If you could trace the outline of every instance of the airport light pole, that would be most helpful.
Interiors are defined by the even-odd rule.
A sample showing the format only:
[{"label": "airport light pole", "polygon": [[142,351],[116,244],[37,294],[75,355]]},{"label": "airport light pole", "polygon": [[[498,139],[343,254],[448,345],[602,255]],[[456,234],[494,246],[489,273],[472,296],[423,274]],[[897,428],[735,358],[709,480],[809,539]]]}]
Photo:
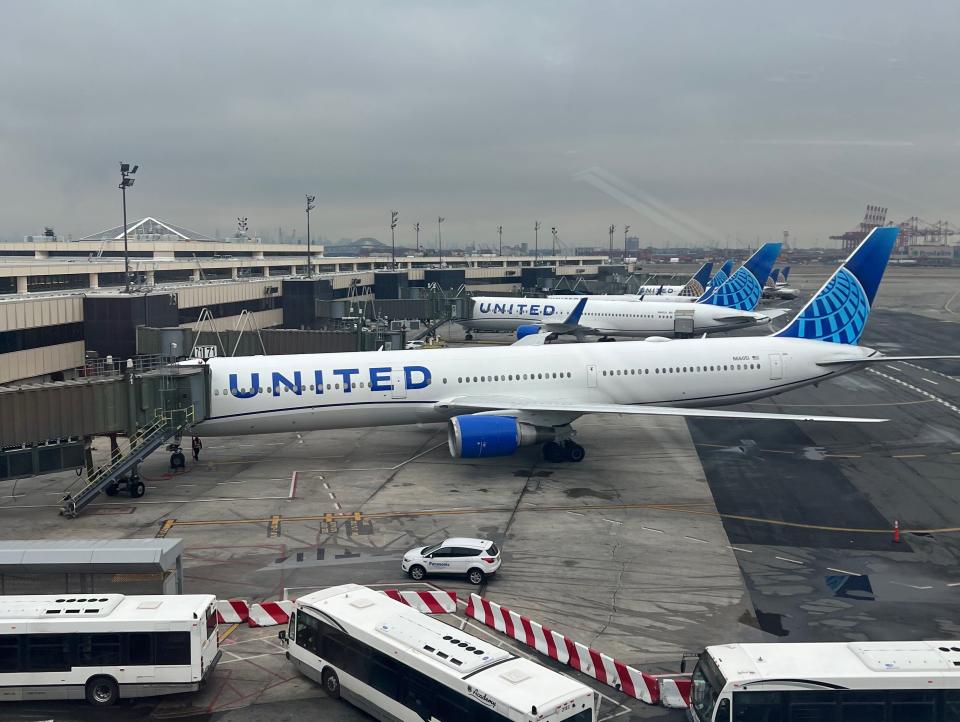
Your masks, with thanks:
[{"label": "airport light pole", "polygon": [[119,187],[122,193],[123,224],[124,230],[124,249],[125,279],[125,293],[129,294],[131,291],[131,285],[129,261],[128,246],[127,215],[126,208],[125,193],[126,189],[134,184],[135,179],[129,176],[134,175],[137,171],[139,166],[135,164],[131,167],[129,163],[120,162],[121,180]]},{"label": "airport light pole", "polygon": [[391,214],[391,222],[390,226],[391,230],[391,251],[392,269],[396,271],[395,248],[395,231],[398,221],[398,211],[392,209]]},{"label": "airport light pole", "polygon": [[442,260],[442,239],[441,224],[445,221],[445,217],[438,217],[438,246],[439,266],[441,269],[443,265]]},{"label": "airport light pole", "polygon": [[624,225],[624,253],[623,257],[625,263],[627,254],[627,237],[630,229],[630,225]]},{"label": "airport light pole", "polygon": [[312,278],[312,262],[311,243],[310,220],[310,213],[315,207],[315,196],[307,194],[306,197],[307,236],[307,279]]},{"label": "airport light pole", "polygon": [[552,262],[556,263],[555,259],[558,240],[558,231],[555,225],[554,227],[551,228],[552,238],[552,254],[554,258]]},{"label": "airport light pole", "polygon": [[613,254],[613,236],[615,229],[615,225],[611,224],[608,229],[609,233],[609,261],[612,262]]},{"label": "airport light pole", "polygon": [[534,265],[536,266],[538,263],[538,233],[540,226],[540,222],[536,220],[534,225],[535,235],[535,246]]},{"label": "airport light pole", "polygon": [[416,252],[418,253],[420,252],[419,239],[420,226],[420,222],[415,222],[414,227],[416,234]]},{"label": "airport light pole", "polygon": [[499,256],[503,257],[502,256],[502,239],[503,229],[502,225],[498,225],[499,243]]}]

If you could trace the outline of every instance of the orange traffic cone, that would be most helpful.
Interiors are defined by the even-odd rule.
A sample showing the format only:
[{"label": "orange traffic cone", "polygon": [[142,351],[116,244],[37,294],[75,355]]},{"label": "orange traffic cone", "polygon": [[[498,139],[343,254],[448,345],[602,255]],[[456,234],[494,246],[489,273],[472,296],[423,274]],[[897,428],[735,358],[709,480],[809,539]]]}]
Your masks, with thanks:
[{"label": "orange traffic cone", "polygon": [[900,543],[900,528],[899,521],[895,519],[893,529],[893,543]]}]

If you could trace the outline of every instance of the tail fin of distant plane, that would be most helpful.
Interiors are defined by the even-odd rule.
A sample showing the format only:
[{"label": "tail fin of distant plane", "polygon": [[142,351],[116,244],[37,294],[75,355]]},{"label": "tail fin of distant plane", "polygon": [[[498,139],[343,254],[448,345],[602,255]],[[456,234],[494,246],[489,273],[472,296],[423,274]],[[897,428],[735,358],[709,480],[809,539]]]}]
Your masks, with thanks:
[{"label": "tail fin of distant plane", "polygon": [[783,281],[787,282],[791,267],[789,266],[785,266],[782,271]]},{"label": "tail fin of distant plane", "polygon": [[737,270],[726,283],[714,289],[699,300],[699,302],[745,311],[753,311],[757,306],[762,294],[762,290],[783,243],[766,243]]},{"label": "tail fin of distant plane", "polygon": [[720,269],[706,285],[707,294],[727,281],[732,271],[733,261],[732,259],[727,259],[721,267]]},{"label": "tail fin of distant plane", "polygon": [[693,276],[691,280],[699,283],[701,287],[705,287],[709,280],[713,265],[713,262],[706,262],[701,267]]},{"label": "tail fin of distant plane", "polygon": [[774,268],[771,272],[769,279],[775,284],[779,282],[781,272],[779,268]]},{"label": "tail fin of distant plane", "polygon": [[681,290],[681,295],[690,296],[699,296],[704,293],[709,281],[711,271],[713,266],[712,262],[706,262],[700,268],[691,278]]},{"label": "tail fin of distant plane", "polygon": [[869,234],[788,325],[773,335],[784,337],[792,337],[846,344],[857,344],[865,327],[868,315],[899,232],[897,227],[877,227]]}]

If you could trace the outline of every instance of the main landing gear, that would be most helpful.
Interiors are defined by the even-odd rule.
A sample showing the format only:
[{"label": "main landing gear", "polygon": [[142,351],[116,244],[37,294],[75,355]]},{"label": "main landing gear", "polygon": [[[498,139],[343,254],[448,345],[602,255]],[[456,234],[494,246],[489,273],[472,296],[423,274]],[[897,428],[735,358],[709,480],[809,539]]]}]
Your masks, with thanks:
[{"label": "main landing gear", "polygon": [[472,341],[473,339],[473,334],[469,332],[467,332],[464,337],[465,341]]},{"label": "main landing gear", "polygon": [[566,461],[571,462],[581,462],[585,457],[585,451],[584,447],[570,440],[562,442],[551,441],[544,444],[542,448],[544,459],[549,462],[554,463],[558,463]]},{"label": "main landing gear", "polygon": [[598,339],[598,342],[615,342],[616,340],[615,338],[607,336],[603,336]]}]

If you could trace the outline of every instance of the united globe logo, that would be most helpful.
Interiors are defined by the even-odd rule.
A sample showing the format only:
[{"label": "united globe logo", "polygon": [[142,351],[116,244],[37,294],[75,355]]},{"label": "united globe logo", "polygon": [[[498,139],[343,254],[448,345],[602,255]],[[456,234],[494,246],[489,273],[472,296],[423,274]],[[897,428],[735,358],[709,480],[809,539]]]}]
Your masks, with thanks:
[{"label": "united globe logo", "polygon": [[871,305],[858,279],[847,268],[842,268],[835,274],[812,302],[804,308],[791,325],[795,325],[798,337],[848,344],[856,344],[864,330]]},{"label": "united globe logo", "polygon": [[741,268],[709,299],[709,303],[743,311],[750,311],[756,308],[762,293],[762,288],[753,274],[745,268]]}]

